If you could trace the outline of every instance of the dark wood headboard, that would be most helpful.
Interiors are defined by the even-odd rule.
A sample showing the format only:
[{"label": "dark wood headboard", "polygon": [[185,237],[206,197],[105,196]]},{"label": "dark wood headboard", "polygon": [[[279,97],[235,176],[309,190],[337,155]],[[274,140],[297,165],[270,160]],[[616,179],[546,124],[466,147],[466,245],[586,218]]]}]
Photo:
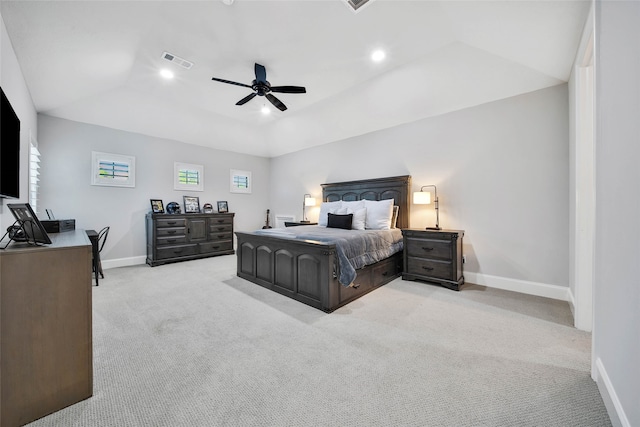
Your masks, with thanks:
[{"label": "dark wood headboard", "polygon": [[397,225],[398,228],[409,228],[411,177],[410,175],[364,180],[322,184],[323,192],[323,200],[328,202],[342,200],[346,201],[369,200],[377,200],[394,199],[394,205],[399,206]]}]

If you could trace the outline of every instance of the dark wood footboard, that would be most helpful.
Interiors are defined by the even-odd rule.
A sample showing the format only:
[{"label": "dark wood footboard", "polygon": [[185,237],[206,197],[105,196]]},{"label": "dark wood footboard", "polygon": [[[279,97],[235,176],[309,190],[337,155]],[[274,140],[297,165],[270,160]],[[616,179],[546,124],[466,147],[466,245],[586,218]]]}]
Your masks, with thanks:
[{"label": "dark wood footboard", "polygon": [[240,232],[236,232],[237,240],[237,276],[326,312],[331,312],[346,304],[400,276],[402,268],[402,253],[396,254],[389,258],[359,270],[354,285],[346,288],[338,282],[337,276],[339,268],[335,253],[335,245],[306,241],[291,240]]}]

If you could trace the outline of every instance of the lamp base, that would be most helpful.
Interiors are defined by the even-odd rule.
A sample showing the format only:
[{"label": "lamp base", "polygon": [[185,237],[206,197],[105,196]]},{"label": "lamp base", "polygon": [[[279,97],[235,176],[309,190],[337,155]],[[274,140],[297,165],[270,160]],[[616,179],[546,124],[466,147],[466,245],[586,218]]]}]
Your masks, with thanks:
[{"label": "lamp base", "polygon": [[440,227],[426,227],[426,230],[442,230],[442,228]]}]

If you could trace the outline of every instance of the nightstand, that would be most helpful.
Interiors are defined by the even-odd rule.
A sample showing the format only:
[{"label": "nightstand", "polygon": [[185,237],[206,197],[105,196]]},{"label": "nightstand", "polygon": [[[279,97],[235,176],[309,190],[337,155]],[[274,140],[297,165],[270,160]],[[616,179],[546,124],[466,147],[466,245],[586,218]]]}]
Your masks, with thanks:
[{"label": "nightstand", "polygon": [[404,249],[402,280],[422,280],[436,283],[457,291],[464,282],[462,256],[462,242],[464,234],[464,230],[436,230],[414,229],[402,229]]},{"label": "nightstand", "polygon": [[319,223],[315,222],[284,222],[285,227],[301,226],[306,225],[316,225]]}]

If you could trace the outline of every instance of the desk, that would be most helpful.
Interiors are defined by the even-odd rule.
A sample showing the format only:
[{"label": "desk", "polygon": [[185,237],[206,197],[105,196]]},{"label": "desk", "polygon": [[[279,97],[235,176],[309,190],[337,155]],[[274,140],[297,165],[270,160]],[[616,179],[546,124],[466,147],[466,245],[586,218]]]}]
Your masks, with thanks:
[{"label": "desk", "polygon": [[21,426],[91,396],[93,387],[92,342],[92,311],[91,244],[84,230],[72,230],[62,233],[51,234],[52,245],[35,246],[22,242],[13,242],[6,250],[0,251],[0,312],[0,426],[5,427]]},{"label": "desk", "polygon": [[92,245],[92,259],[93,257],[92,265],[93,271],[95,273],[96,287],[99,283],[99,277],[100,263],[98,245],[98,239],[99,235],[96,231],[91,229],[92,230],[86,230],[86,233]]}]

